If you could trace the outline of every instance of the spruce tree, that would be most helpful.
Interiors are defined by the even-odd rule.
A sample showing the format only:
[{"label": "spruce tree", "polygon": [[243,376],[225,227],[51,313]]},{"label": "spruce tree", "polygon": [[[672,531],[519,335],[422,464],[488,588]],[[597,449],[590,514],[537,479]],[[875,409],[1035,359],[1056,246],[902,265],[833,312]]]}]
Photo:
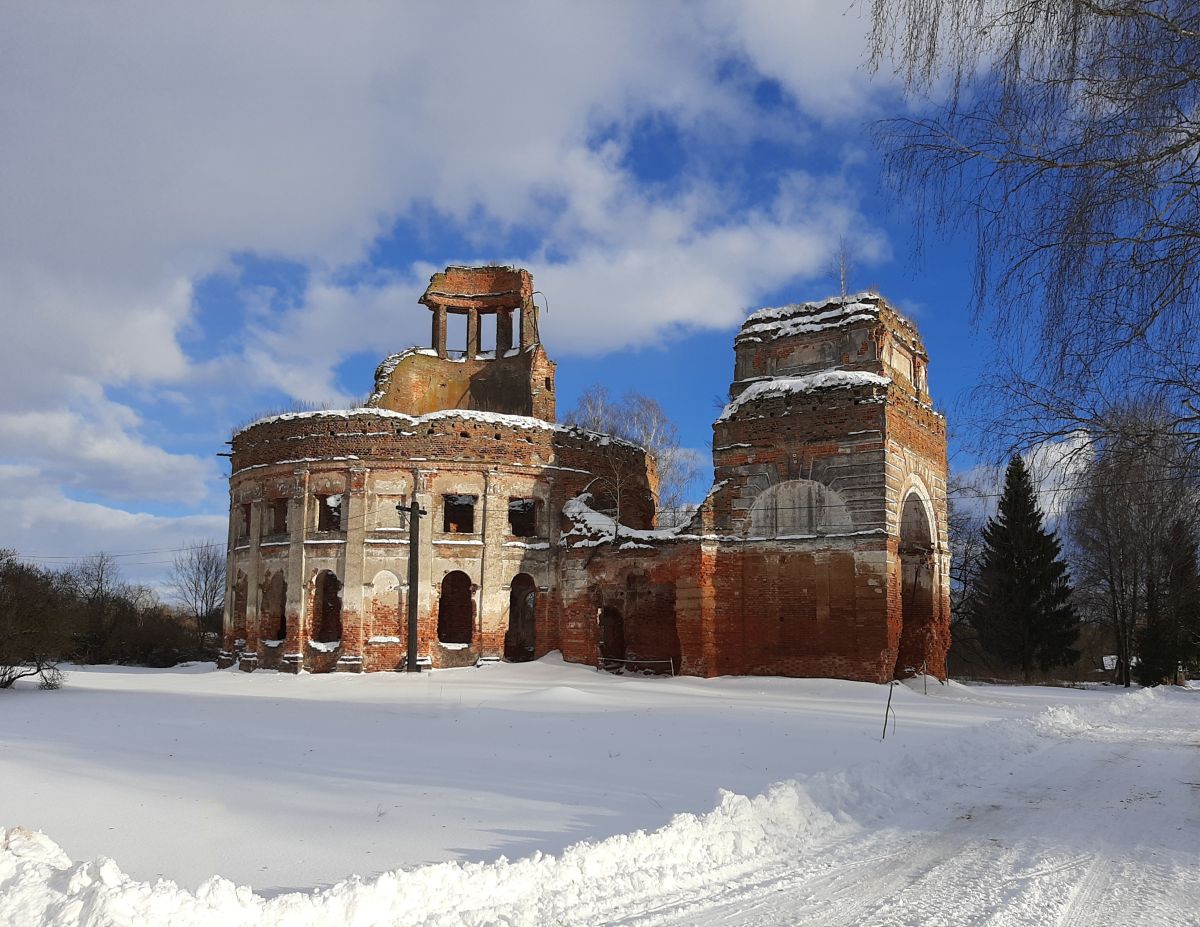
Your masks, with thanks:
[{"label": "spruce tree", "polygon": [[1070,600],[1071,592],[1067,569],[1056,534],[1043,528],[1043,516],[1037,503],[1029,473],[1020,457],[1014,455],[1007,468],[1004,489],[996,514],[984,528],[983,564],[971,596],[971,623],[976,627],[983,650],[1008,666],[1020,668],[1024,682],[1028,682],[1035,667],[1045,671],[1055,666],[1072,664],[1080,654],[1072,647],[1078,636],[1079,622]]}]

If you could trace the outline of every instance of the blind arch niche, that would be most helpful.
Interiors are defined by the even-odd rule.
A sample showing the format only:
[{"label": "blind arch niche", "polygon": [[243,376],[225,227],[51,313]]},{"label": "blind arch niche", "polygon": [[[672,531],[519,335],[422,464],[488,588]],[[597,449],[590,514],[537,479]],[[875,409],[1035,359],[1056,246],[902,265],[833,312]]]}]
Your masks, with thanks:
[{"label": "blind arch niche", "polygon": [[749,537],[813,536],[848,533],[854,530],[853,521],[844,501],[838,492],[815,480],[796,479],[782,482],[770,487],[757,496],[750,510]]}]

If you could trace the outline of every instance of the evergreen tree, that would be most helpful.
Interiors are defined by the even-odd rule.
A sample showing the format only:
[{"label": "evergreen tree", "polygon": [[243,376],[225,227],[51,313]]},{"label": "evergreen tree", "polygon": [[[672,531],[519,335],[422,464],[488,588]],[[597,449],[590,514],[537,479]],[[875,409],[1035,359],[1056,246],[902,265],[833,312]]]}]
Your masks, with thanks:
[{"label": "evergreen tree", "polygon": [[1044,670],[1074,662],[1080,653],[1072,647],[1078,636],[1079,620],[1070,601],[1071,587],[1057,536],[1043,527],[1043,516],[1037,504],[1029,473],[1020,457],[1014,456],[1006,471],[1004,491],[996,515],[984,528],[983,564],[971,596],[971,623],[976,627],[983,650],[1009,666],[1019,667],[1027,683],[1035,667]]}]

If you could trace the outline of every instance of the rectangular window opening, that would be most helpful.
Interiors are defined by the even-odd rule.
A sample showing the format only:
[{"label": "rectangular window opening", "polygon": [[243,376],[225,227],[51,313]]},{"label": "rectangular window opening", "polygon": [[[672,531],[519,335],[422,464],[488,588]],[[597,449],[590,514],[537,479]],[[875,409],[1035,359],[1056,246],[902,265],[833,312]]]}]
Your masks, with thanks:
[{"label": "rectangular window opening", "polygon": [[517,537],[535,537],[539,534],[537,528],[538,516],[538,504],[536,499],[528,498],[510,498],[508,505],[508,518],[511,535]]},{"label": "rectangular window opening", "polygon": [[477,497],[473,495],[455,494],[448,494],[443,496],[443,532],[455,534],[475,534],[474,520],[475,508]]},{"label": "rectangular window opening", "polygon": [[251,504],[247,503],[241,505],[237,525],[237,538],[248,538],[250,534],[251,512]]},{"label": "rectangular window opening", "polygon": [[448,357],[456,359],[466,356],[467,342],[467,318],[465,314],[450,312],[447,317],[447,339],[446,343]]},{"label": "rectangular window opening", "polygon": [[343,518],[343,495],[339,493],[331,495],[317,496],[318,505],[317,526],[317,531],[331,531],[335,532],[343,530],[342,526]]},{"label": "rectangular window opening", "polygon": [[271,523],[271,533],[277,535],[286,534],[288,530],[287,518],[288,512],[288,499],[284,498],[275,500],[271,504],[272,521]]}]

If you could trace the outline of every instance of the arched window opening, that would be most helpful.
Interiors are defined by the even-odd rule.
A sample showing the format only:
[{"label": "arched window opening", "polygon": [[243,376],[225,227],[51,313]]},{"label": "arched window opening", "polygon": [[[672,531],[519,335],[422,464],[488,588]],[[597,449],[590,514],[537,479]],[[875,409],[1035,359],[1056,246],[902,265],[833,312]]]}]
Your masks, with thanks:
[{"label": "arched window opening", "polygon": [[316,578],[313,601],[312,640],[324,643],[341,641],[342,632],[342,584],[331,571],[322,571]]},{"label": "arched window opening", "polygon": [[790,480],[772,486],[757,496],[751,508],[749,534],[753,537],[772,537],[805,536],[848,533],[854,530],[853,520],[843,500],[838,492],[815,480]]},{"label": "arched window opening", "polygon": [[927,506],[916,492],[909,492],[901,508],[900,522],[901,619],[902,625],[894,674],[895,678],[905,678],[920,671],[930,652],[934,621],[934,543]]},{"label": "arched window opening", "polygon": [[452,571],[446,575],[442,582],[438,606],[438,640],[444,644],[470,645],[472,639],[474,612],[471,580],[467,574],[461,571]]},{"label": "arched window opening", "polygon": [[600,655],[602,659],[624,660],[626,651],[624,633],[624,620],[620,610],[610,606],[606,606],[601,609],[599,618],[600,646]]},{"label": "arched window opening", "polygon": [[514,577],[511,585],[509,609],[509,623],[505,638],[505,659],[511,662],[525,662],[534,659],[536,639],[535,623],[537,596],[536,584],[529,574],[522,573]]},{"label": "arched window opening", "polygon": [[284,571],[278,571],[271,575],[264,589],[261,633],[265,639],[283,641],[286,637],[286,610],[287,586]]}]

